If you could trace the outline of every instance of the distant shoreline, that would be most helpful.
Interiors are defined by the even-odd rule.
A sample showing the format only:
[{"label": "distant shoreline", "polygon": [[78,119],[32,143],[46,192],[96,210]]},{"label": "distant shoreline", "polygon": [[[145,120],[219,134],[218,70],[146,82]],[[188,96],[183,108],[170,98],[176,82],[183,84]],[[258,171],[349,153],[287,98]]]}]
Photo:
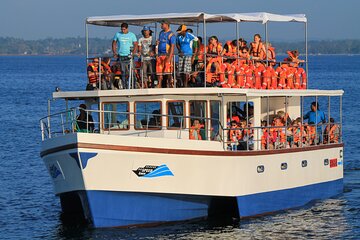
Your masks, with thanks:
[{"label": "distant shoreline", "polygon": [[[110,39],[92,38],[89,39],[89,45],[87,48],[85,38],[80,37],[56,39],[50,38],[39,40],[26,40],[9,37],[0,37],[0,56],[84,56],[87,50],[90,52],[100,56],[109,56],[112,52]],[[346,40],[308,40],[308,53],[312,55],[351,55],[360,54],[360,39],[350,39]],[[281,55],[289,50],[298,50],[302,56],[305,52],[305,45],[304,41],[271,41],[277,55]],[[224,45],[225,40],[222,41]]]}]

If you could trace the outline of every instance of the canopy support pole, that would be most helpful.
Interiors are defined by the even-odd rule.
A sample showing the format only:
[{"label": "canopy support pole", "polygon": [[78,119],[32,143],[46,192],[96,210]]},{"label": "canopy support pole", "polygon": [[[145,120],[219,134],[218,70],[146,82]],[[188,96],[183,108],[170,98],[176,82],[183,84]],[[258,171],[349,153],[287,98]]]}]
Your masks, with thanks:
[{"label": "canopy support pole", "polygon": [[203,21],[203,40],[205,53],[204,54],[204,87],[206,88],[207,77],[206,70],[206,60],[207,62],[206,55],[207,44],[206,37],[206,21],[204,16]]},{"label": "canopy support pole", "polygon": [[268,22],[266,22],[265,25],[265,46],[266,54],[265,52],[266,56],[266,66],[268,66]]},{"label": "canopy support pole", "polygon": [[86,41],[86,64],[88,63],[89,53],[89,44],[88,33],[89,35],[88,29],[88,25],[89,24],[85,23],[85,27]]},{"label": "canopy support pole", "polygon": [[306,89],[308,89],[309,82],[308,73],[308,35],[307,37],[308,33],[307,34],[308,29],[307,29],[308,27],[307,22],[305,22],[305,60],[306,66],[305,64],[306,72],[306,76],[307,82]]},{"label": "canopy support pole", "polygon": [[236,21],[236,40],[237,46],[236,44],[237,48],[237,59],[236,59],[238,63],[239,66],[239,54],[240,48],[238,38],[239,40],[239,35],[238,24],[239,26],[238,21]]}]

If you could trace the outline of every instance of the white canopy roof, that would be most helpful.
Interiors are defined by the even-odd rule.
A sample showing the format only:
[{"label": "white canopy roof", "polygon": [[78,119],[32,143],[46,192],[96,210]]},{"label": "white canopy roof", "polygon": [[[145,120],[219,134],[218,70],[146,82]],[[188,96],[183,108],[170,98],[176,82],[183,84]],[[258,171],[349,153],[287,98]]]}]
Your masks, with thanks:
[{"label": "white canopy roof", "polygon": [[106,16],[90,17],[86,19],[86,23],[94,25],[109,26],[120,26],[122,22],[126,22],[131,25],[143,25],[156,22],[160,22],[162,20],[168,20],[172,24],[186,24],[203,23],[205,20],[207,23],[220,22],[254,22],[265,23],[270,21],[281,22],[301,22],[305,23],[307,20],[304,14],[282,15],[263,12],[253,13],[237,13],[215,14],[209,14],[202,12],[195,13],[165,13],[142,15],[124,15]]}]

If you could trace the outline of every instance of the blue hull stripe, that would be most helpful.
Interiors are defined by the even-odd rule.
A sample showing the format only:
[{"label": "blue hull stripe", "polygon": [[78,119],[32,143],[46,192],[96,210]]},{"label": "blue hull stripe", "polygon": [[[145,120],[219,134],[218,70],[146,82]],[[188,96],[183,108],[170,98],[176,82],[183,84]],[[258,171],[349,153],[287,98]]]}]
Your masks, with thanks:
[{"label": "blue hull stripe", "polygon": [[88,202],[94,227],[103,227],[124,226],[145,224],[170,221],[180,221],[198,218],[202,217],[206,217],[208,213],[209,197],[178,195],[153,194],[121,192],[101,191],[87,191]]},{"label": "blue hull stripe", "polygon": [[[104,191],[86,191],[88,205],[94,227],[110,227],[149,224],[154,223],[186,220],[204,217],[208,216],[208,209],[212,196],[206,196],[185,195],[163,194],[156,194],[121,192]],[[240,215],[240,217],[248,217],[293,208],[300,207],[305,205],[313,200],[328,198],[342,193],[343,189],[343,179],[296,188],[255,194],[237,197],[237,201]]]},{"label": "blue hull stripe", "polygon": [[289,189],[255,194],[237,197],[238,206],[240,215],[240,217],[248,217],[282,210],[299,207],[305,205],[313,200],[321,199],[325,199],[343,193],[343,179],[339,179],[333,181],[300,187]]}]

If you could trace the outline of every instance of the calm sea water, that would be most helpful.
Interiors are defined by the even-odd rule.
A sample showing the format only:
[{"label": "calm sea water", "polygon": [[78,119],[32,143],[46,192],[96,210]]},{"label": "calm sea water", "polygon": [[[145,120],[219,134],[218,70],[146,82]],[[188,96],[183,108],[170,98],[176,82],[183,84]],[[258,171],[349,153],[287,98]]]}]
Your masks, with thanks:
[{"label": "calm sea water", "polygon": [[310,56],[310,88],[333,89],[344,89],[343,109],[345,152],[345,184],[344,193],[338,197],[314,203],[303,208],[239,222],[213,222],[205,221],[184,223],[144,229],[92,229],[79,221],[66,219],[61,214],[59,199],[54,196],[50,178],[39,155],[40,145],[40,132],[38,120],[47,114],[47,100],[57,85],[63,90],[84,90],[86,78],[84,57],[0,57],[0,108],[2,112],[0,119],[2,129],[0,136],[0,239],[170,239],[227,239],[231,238],[242,239],[359,239],[360,235],[360,113],[359,109],[360,77],[360,56]]}]

